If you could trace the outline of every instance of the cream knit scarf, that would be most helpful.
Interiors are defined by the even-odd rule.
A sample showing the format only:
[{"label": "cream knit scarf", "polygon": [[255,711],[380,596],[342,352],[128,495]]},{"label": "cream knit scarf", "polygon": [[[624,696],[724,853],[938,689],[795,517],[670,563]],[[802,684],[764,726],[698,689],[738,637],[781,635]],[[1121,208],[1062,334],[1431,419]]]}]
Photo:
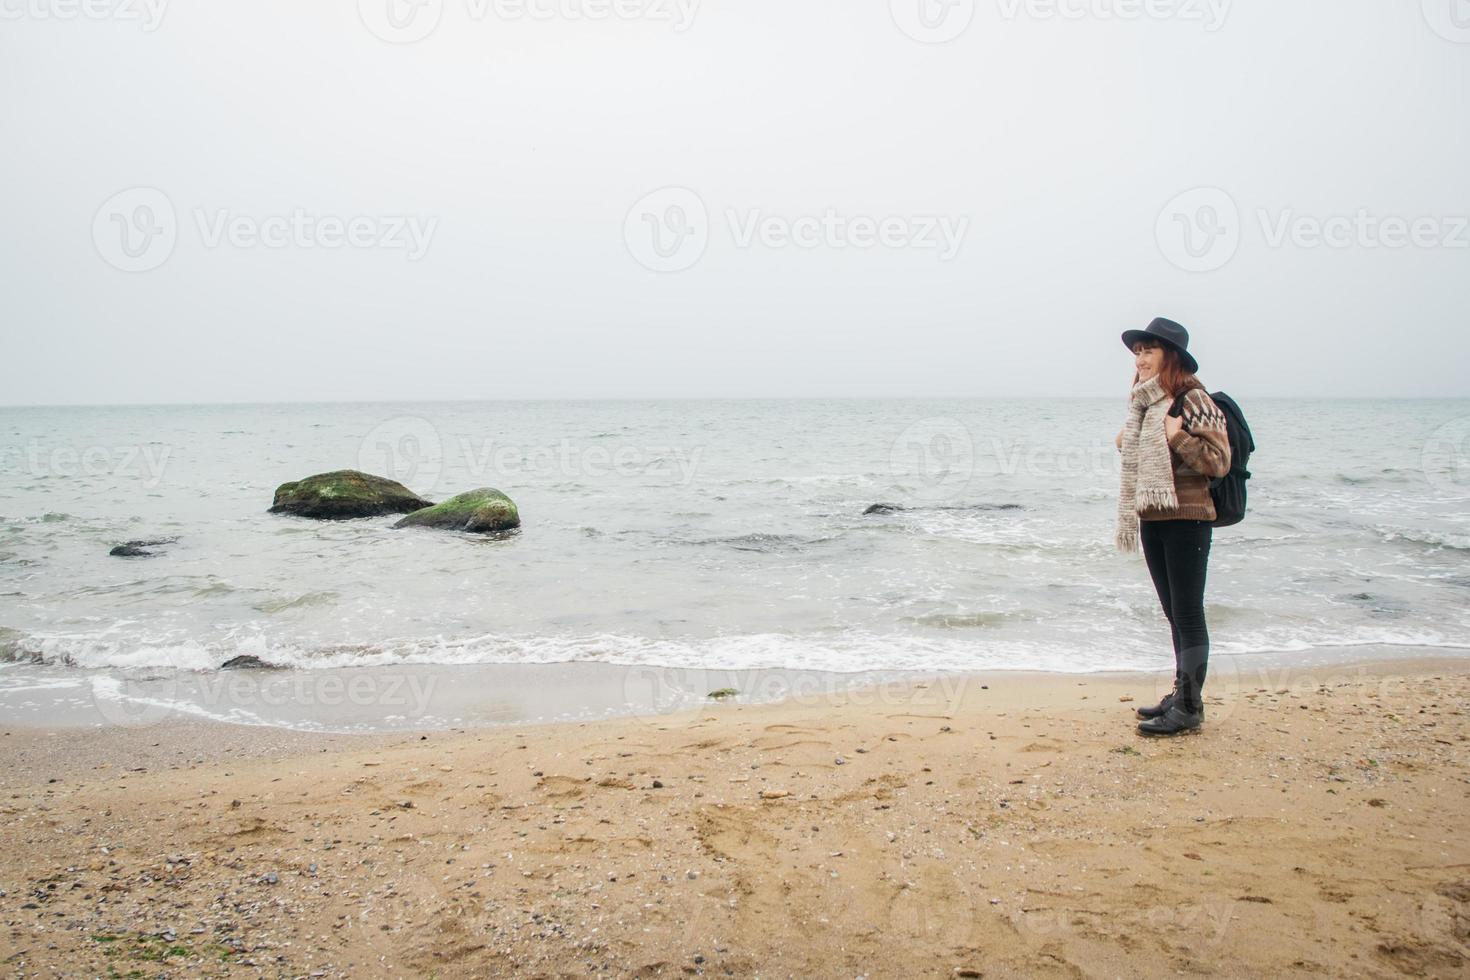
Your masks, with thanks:
[{"label": "cream knit scarf", "polygon": [[1171,456],[1166,436],[1165,418],[1173,402],[1156,376],[1132,388],[1129,415],[1123,430],[1121,490],[1120,494],[1116,543],[1121,552],[1136,552],[1139,548],[1139,512],[1150,507],[1169,509],[1177,507],[1177,501]]}]

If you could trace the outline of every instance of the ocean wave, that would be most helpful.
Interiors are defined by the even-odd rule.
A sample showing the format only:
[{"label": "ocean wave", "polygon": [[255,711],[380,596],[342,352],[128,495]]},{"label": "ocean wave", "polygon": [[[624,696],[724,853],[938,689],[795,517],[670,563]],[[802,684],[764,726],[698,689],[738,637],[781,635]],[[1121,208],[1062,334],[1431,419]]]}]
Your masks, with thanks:
[{"label": "ocean wave", "polygon": [[294,609],[333,604],[341,597],[338,592],[328,590],[311,592],[289,597],[276,597],[251,604],[253,609],[269,614],[276,614]]},{"label": "ocean wave", "polygon": [[[785,669],[835,672],[1027,670],[1072,673],[1161,669],[1172,664],[1172,653],[1150,624],[1145,642],[1137,624],[1122,623],[1118,628],[1059,632],[1046,639],[977,638],[972,634],[880,634],[854,630],[828,635],[753,633],[694,639],[670,639],[611,633],[530,636],[488,635],[462,639],[400,638],[377,643],[314,645],[256,635],[214,642],[186,638],[126,639],[111,631],[100,634],[5,635],[0,641],[0,662],[97,669],[213,671],[235,656],[251,655],[274,667],[305,670],[412,665],[541,664],[581,661],[614,665],[699,669]],[[1217,655],[1233,656],[1370,646],[1419,647],[1470,651],[1470,637],[1384,626],[1358,626],[1341,629],[1320,625],[1271,628],[1250,632],[1235,630],[1214,645]]]},{"label": "ocean wave", "polygon": [[933,613],[919,616],[905,617],[900,621],[924,627],[951,630],[992,628],[1012,623],[1034,621],[1039,618],[1037,614],[1025,611],[1008,612],[992,611],[969,613]]},{"label": "ocean wave", "polygon": [[1389,528],[1380,526],[1376,529],[1384,542],[1390,543],[1398,541],[1435,548],[1442,548],[1460,551],[1470,551],[1470,536],[1452,534],[1426,530],[1408,530]]},{"label": "ocean wave", "polygon": [[699,546],[714,546],[727,547],[734,550],[767,553],[790,553],[803,551],[813,546],[834,540],[835,536],[809,537],[800,535],[762,532],[753,532],[740,535],[691,539],[676,539],[678,543]]}]

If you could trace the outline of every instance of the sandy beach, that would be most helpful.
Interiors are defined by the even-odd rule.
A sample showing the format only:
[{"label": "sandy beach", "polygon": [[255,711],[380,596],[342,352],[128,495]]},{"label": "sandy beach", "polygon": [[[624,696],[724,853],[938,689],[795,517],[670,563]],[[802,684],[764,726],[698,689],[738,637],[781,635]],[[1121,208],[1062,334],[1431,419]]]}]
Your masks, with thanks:
[{"label": "sandy beach", "polygon": [[760,705],[720,704],[668,716],[432,733],[327,736],[199,723],[104,731],[9,728],[1,738],[4,825],[0,832],[0,960],[5,976],[355,976],[1115,977],[1134,976],[1464,976],[1470,969],[1470,771],[1467,764],[1469,663],[1449,660],[1401,661],[1233,677],[1209,693],[1205,732],[1154,742],[1135,735],[1132,708],[1158,696],[1155,676],[959,675]]}]

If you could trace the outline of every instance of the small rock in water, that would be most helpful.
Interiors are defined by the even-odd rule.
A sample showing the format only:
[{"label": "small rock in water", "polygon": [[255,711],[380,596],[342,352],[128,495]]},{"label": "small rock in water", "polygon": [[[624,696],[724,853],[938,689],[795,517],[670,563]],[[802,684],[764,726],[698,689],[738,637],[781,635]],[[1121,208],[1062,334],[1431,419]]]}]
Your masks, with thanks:
[{"label": "small rock in water", "polygon": [[239,655],[228,660],[222,664],[220,669],[276,669],[274,666],[262,660],[256,655]]},{"label": "small rock in water", "polygon": [[907,509],[900,505],[888,503],[875,503],[867,508],[864,512],[864,516],[877,514],[882,515],[903,511]]},{"label": "small rock in water", "polygon": [[113,548],[109,551],[110,556],[119,557],[151,557],[157,554],[150,549],[174,543],[178,538],[165,538],[128,541]]}]

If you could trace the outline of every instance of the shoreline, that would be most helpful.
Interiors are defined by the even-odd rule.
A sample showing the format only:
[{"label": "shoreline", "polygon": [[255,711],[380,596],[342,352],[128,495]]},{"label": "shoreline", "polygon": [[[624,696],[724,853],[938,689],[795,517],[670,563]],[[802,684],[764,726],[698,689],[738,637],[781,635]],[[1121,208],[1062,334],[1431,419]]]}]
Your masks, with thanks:
[{"label": "shoreline", "polygon": [[1241,682],[1232,696],[1206,691],[1208,720],[1202,733],[1159,742],[1136,736],[1131,712],[1155,693],[1149,676],[992,674],[949,689],[932,683],[660,716],[438,732],[335,736],[199,723],[98,733],[10,729],[0,740],[6,820],[0,824],[0,961],[12,975],[273,976],[897,976],[1334,975],[1451,974],[1470,964],[1470,785],[1469,660],[1403,660]]},{"label": "shoreline", "polygon": [[[543,663],[411,664],[311,669],[184,670],[80,668],[25,664],[0,665],[0,728],[97,731],[132,730],[185,723],[269,729],[300,734],[349,735],[440,732],[637,718],[658,719],[719,706],[768,704],[925,683],[955,685],[984,682],[988,677],[1127,678],[1158,679],[1158,695],[1166,694],[1169,672],[1109,669],[1069,672],[1024,669],[827,671],[784,668],[685,668],[578,661]],[[1421,661],[1470,662],[1470,653],[1456,648],[1376,644],[1211,656],[1209,688],[1214,697],[1232,696],[1246,684],[1272,684],[1305,672],[1320,674],[1368,665]],[[710,701],[710,693],[735,691],[727,702]]]}]

